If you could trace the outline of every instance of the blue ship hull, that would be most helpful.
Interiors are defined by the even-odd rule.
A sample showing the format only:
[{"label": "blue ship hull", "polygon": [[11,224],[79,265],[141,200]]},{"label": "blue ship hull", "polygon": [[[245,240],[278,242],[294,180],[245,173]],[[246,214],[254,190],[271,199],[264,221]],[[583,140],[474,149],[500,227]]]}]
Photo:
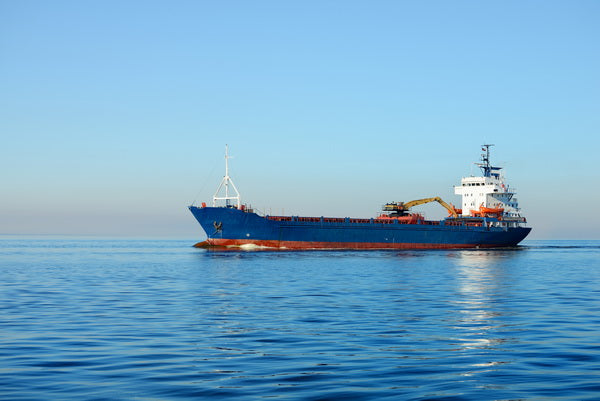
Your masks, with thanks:
[{"label": "blue ship hull", "polygon": [[515,246],[527,236],[531,229],[527,227],[498,227],[490,224],[498,219],[450,218],[440,221],[420,221],[415,224],[405,224],[396,220],[361,219],[341,218],[310,218],[293,216],[281,217],[260,216],[254,213],[229,207],[200,207],[190,206],[190,210],[205,231],[207,238],[205,245],[220,247],[258,246],[282,249],[403,249],[505,247]]}]

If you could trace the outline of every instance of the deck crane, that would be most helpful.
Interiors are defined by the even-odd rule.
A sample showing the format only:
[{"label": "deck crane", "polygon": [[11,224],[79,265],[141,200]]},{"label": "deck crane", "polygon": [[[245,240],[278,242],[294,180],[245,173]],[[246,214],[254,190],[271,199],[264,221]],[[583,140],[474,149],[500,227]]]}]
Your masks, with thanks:
[{"label": "deck crane", "polygon": [[405,215],[411,207],[432,202],[437,202],[445,208],[449,212],[452,217],[457,218],[458,216],[457,210],[452,206],[444,201],[439,197],[430,197],[432,198],[427,198],[409,201],[410,202],[396,202],[388,203],[383,207],[383,211],[391,212],[394,214]]}]

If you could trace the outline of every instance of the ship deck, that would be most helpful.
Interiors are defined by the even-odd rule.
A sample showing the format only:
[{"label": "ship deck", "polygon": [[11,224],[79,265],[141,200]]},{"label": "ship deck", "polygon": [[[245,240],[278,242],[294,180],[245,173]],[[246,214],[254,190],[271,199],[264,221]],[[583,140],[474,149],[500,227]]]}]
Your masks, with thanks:
[{"label": "ship deck", "polygon": [[419,219],[414,222],[391,218],[345,218],[323,217],[280,216],[272,216],[268,215],[263,217],[268,220],[281,222],[310,223],[327,223],[350,224],[393,224],[410,225],[419,224],[417,225],[458,226],[481,227],[485,224],[484,218],[476,217],[477,218],[470,217],[448,218],[441,220],[431,220]]}]

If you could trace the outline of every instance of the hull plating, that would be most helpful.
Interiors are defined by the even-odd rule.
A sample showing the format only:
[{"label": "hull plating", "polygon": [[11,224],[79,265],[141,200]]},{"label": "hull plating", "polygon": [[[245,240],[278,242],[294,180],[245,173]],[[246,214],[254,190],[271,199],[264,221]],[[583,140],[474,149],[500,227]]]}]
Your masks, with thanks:
[{"label": "hull plating", "polygon": [[386,224],[373,222],[363,223],[350,222],[350,219],[335,222],[317,221],[299,221],[295,218],[290,221],[282,221],[272,220],[233,208],[193,207],[189,208],[208,236],[207,243],[213,246],[242,247],[247,245],[283,249],[434,249],[457,248],[494,247],[515,246],[526,237],[531,229],[522,227],[512,228],[477,226],[431,224]]}]

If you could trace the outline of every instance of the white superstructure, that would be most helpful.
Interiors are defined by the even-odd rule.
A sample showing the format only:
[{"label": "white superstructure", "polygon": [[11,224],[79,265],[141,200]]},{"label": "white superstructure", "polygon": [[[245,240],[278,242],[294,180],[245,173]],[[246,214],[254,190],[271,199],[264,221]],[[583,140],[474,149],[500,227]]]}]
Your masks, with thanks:
[{"label": "white superstructure", "polygon": [[501,167],[495,167],[490,165],[489,156],[489,148],[494,145],[490,144],[482,145],[482,149],[485,153],[482,154],[482,163],[475,163],[482,169],[483,175],[477,176],[463,177],[461,181],[461,186],[454,186],[455,194],[462,196],[462,216],[474,216],[486,212],[486,209],[504,209],[496,212],[504,220],[517,223],[526,221],[521,215],[517,200],[515,197],[515,190],[506,183]]}]

